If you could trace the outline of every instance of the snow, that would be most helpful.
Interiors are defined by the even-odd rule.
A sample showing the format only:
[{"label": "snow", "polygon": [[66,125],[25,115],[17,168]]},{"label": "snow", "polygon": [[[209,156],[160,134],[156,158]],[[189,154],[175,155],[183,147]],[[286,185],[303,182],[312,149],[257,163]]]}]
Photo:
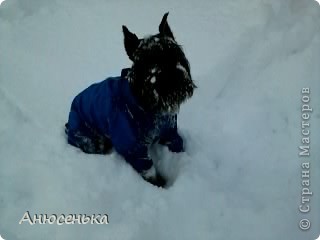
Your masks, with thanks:
[{"label": "snow", "polygon": [[151,73],[154,74],[157,72],[158,72],[158,68],[157,67],[153,67],[155,68],[152,68]]},{"label": "snow", "polygon": [[153,85],[156,81],[156,77],[154,75],[150,80],[150,81]]},{"label": "snow", "polygon": [[153,92],[156,100],[158,101],[158,98],[159,96],[156,90],[154,88]]},{"label": "snow", "polygon": [[[0,234],[5,239],[110,239],[114,240],[213,239],[266,240],[279,239],[290,240],[315,239],[320,231],[319,144],[320,114],[319,110],[320,70],[320,7],[314,0],[285,0],[175,1],[127,1],[77,0],[6,0],[0,7],[0,188]],[[185,153],[175,154],[162,147],[154,147],[151,153],[159,169],[169,180],[169,187],[165,189],[156,188],[147,183],[139,176],[115,153],[105,156],[84,154],[66,143],[63,126],[66,122],[71,101],[76,94],[94,82],[119,75],[121,70],[131,64],[125,53],[121,26],[125,25],[139,37],[156,33],[163,14],[170,10],[168,22],[178,43],[182,44],[191,66],[192,74],[197,86],[194,97],[183,106],[179,114],[179,128],[187,149]],[[41,225],[17,224],[27,210],[32,214],[108,214],[110,223],[106,225]],[[298,157],[301,134],[301,91],[302,87],[309,87],[313,110],[311,118],[311,155],[307,160]],[[311,188],[314,193],[311,200],[311,213],[304,215],[297,211],[301,201],[301,160],[311,161]],[[303,217],[309,217],[313,227],[304,233],[297,225]]]}]

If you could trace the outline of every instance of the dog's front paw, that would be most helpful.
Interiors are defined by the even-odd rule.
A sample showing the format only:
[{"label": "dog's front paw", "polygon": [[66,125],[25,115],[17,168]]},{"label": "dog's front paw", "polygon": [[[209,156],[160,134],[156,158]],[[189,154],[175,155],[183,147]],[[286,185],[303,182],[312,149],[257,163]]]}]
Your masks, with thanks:
[{"label": "dog's front paw", "polygon": [[184,143],[182,137],[177,134],[174,138],[169,141],[168,141],[163,145],[166,145],[171,152],[179,153],[180,152],[184,152]]},{"label": "dog's front paw", "polygon": [[165,187],[165,186],[167,182],[163,176],[156,172],[156,170],[153,165],[150,169],[145,171],[141,173],[142,178],[153,185],[160,187]]},{"label": "dog's front paw", "polygon": [[167,182],[163,176],[159,174],[157,174],[157,176],[153,179],[154,178],[148,179],[145,180],[152,184],[158,187],[162,187],[163,188],[165,187]]}]

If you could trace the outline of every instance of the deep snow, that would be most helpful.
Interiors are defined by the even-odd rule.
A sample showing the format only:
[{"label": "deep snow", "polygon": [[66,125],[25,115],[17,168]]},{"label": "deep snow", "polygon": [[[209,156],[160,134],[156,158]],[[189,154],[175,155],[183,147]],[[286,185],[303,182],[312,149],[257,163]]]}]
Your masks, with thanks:
[{"label": "deep snow", "polygon": [[[164,240],[182,239],[295,240],[313,240],[320,232],[320,167],[319,158],[320,114],[319,110],[320,74],[320,7],[314,0],[239,0],[221,1],[217,0],[189,1],[122,1],[84,0],[6,0],[0,8],[0,233],[6,240],[33,239],[61,239]],[[182,107],[179,117],[179,129],[187,144],[187,153],[174,154],[163,148],[152,148],[153,159],[158,159],[159,168],[169,178],[171,186],[165,190],[154,187],[145,182],[115,153],[107,156],[87,155],[66,144],[63,128],[73,96],[92,83],[119,74],[121,69],[130,65],[122,43],[121,25],[125,24],[139,36],[156,33],[162,15],[170,10],[168,21],[177,39],[183,46],[190,61],[192,73],[198,87],[194,97]],[[27,210],[32,214],[59,214],[64,213],[109,214],[110,225],[39,225],[17,224]],[[311,156],[306,159],[298,158],[301,135],[301,91],[302,87],[310,87],[313,112],[311,118]],[[297,225],[303,216],[298,210],[301,199],[301,164],[303,160],[311,161],[311,188],[314,193],[311,200],[311,213],[307,215],[312,221],[311,231],[302,232]]]}]

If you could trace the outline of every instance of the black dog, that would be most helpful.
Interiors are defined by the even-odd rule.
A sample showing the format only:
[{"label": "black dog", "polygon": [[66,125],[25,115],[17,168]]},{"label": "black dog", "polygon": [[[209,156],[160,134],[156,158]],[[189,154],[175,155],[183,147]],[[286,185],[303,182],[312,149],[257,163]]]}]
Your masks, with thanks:
[{"label": "black dog", "polygon": [[120,154],[140,173],[145,180],[157,186],[163,186],[167,183],[156,170],[148,153],[149,146],[157,142],[168,147],[172,152],[180,152],[184,150],[183,141],[177,131],[177,113],[181,104],[193,95],[193,91],[196,87],[192,80],[188,61],[180,46],[175,40],[167,21],[168,12],[163,17],[159,29],[159,34],[140,39],[123,26],[125,48],[128,56],[133,62],[132,68],[122,70],[121,76],[109,78],[101,82],[92,85],[76,96],[72,103],[69,119],[66,128],[69,143],[80,148],[87,153],[107,153],[113,147]]}]

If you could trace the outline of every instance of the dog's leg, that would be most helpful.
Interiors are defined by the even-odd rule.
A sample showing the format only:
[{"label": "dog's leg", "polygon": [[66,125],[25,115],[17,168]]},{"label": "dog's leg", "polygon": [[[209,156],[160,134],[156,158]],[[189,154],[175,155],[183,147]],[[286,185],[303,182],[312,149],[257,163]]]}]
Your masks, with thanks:
[{"label": "dog's leg", "polygon": [[158,143],[162,145],[164,145],[168,147],[170,151],[175,152],[183,152],[184,150],[184,143],[182,137],[178,134],[177,125],[177,116],[174,116],[172,123],[170,124],[171,126],[161,135],[159,140]]},{"label": "dog's leg", "polygon": [[176,153],[183,152],[184,150],[184,145],[182,137],[176,132],[174,133],[173,133],[168,136],[168,135],[164,138],[160,138],[159,143],[160,144],[168,147],[171,152],[178,152]]},{"label": "dog's leg", "polygon": [[108,153],[112,149],[112,145],[111,140],[103,136],[99,136],[92,131],[87,127],[82,124],[76,112],[71,111],[69,116],[69,120],[65,127],[65,131],[68,137],[68,143],[76,147],[80,148],[83,152],[87,153],[96,154],[104,154]]},{"label": "dog's leg", "polygon": [[167,181],[165,179],[159,172],[158,173],[153,165],[151,168],[142,172],[141,173],[141,177],[142,175],[143,179],[152,184],[159,187],[165,187]]},{"label": "dog's leg", "polygon": [[91,136],[89,136],[84,132],[79,131],[73,132],[69,130],[68,131],[66,127],[66,132],[68,136],[68,143],[76,147],[80,148],[83,152],[93,154],[105,154],[109,153],[112,148],[112,144],[110,140],[104,137],[95,138]]},{"label": "dog's leg", "polygon": [[97,138],[95,138],[96,151],[97,153],[106,154],[110,153],[113,147],[112,144],[111,140],[109,138],[102,136],[97,136]]}]

